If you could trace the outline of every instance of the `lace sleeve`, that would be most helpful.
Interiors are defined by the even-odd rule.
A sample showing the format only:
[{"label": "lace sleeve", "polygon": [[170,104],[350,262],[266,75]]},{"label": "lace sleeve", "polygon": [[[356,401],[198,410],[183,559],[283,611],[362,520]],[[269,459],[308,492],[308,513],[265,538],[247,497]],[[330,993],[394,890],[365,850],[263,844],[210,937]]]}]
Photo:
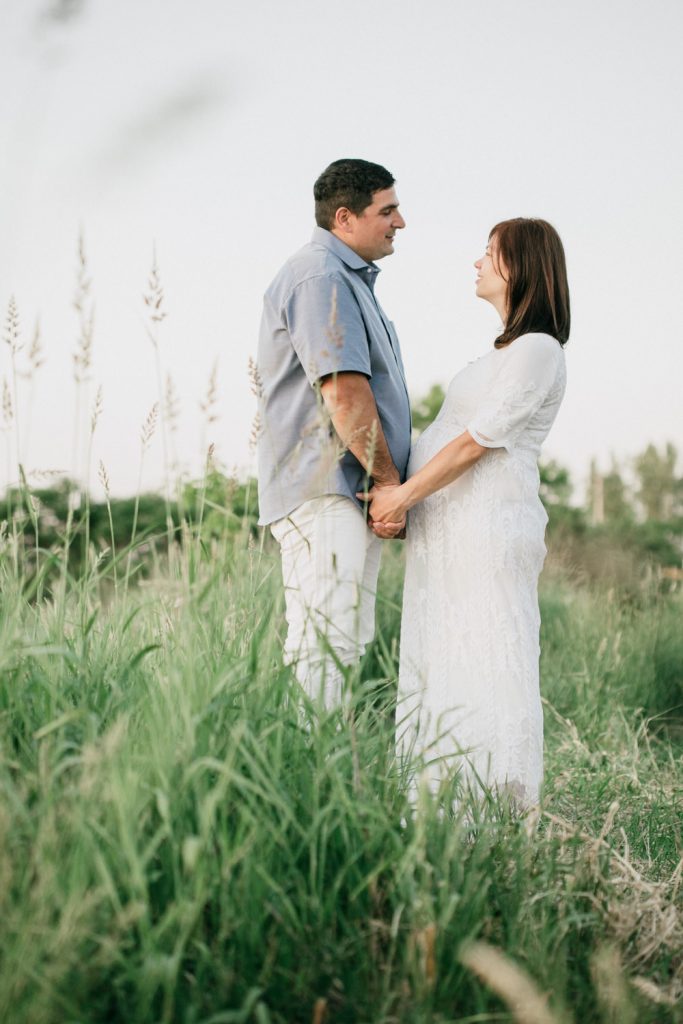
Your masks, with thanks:
[{"label": "lace sleeve", "polygon": [[488,448],[505,448],[510,452],[527,424],[543,404],[555,381],[561,356],[561,347],[554,338],[543,334],[531,334],[522,336],[511,343],[509,349],[501,351],[502,365],[492,384],[491,390],[467,427],[468,432],[481,445]]}]

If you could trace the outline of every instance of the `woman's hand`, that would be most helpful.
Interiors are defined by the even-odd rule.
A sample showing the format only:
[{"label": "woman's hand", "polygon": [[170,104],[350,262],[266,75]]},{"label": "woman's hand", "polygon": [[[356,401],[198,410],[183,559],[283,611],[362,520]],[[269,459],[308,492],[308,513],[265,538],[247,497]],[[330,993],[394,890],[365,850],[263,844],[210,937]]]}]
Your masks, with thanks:
[{"label": "woman's hand", "polygon": [[408,508],[403,485],[390,485],[380,486],[376,485],[368,492],[360,492],[357,496],[366,501],[370,501],[369,516],[372,527],[379,536],[395,536],[405,527],[406,515]]}]

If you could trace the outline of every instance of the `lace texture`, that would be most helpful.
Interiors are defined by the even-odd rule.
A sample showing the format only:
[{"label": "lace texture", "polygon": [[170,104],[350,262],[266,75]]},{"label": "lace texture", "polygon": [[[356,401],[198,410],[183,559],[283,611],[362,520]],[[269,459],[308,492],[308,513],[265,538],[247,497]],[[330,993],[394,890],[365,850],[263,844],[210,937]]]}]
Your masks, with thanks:
[{"label": "lace texture", "polygon": [[539,687],[539,615],[537,585],[545,554],[544,534],[547,517],[539,497],[538,453],[559,409],[566,385],[565,356],[556,340],[546,335],[530,334],[469,364],[451,382],[440,414],[414,445],[408,473],[412,474],[466,428],[489,451],[460,478],[410,511],[402,624],[397,731],[398,753],[416,752],[428,762],[427,778],[434,789],[443,774],[459,767],[475,790],[480,782],[509,791],[525,807],[537,802],[543,775],[543,721]]}]

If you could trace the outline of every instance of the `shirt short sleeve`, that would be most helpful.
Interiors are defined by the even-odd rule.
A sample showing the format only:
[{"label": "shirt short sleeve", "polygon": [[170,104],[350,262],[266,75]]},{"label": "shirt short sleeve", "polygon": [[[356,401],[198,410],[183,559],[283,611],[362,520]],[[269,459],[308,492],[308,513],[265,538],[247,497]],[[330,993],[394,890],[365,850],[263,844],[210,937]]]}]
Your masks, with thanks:
[{"label": "shirt short sleeve", "polygon": [[556,379],[561,352],[560,344],[548,334],[529,334],[520,337],[511,343],[508,350],[500,351],[502,365],[494,380],[490,391],[466,429],[480,445],[489,448],[505,448],[511,450],[529,422],[540,408],[548,395]]},{"label": "shirt short sleeve", "polygon": [[284,314],[288,331],[294,348],[309,381],[312,385],[326,375],[342,372],[360,372],[370,379],[371,373],[370,355],[367,333],[360,309],[351,288],[341,277],[326,274],[306,279],[296,286],[285,304]]}]

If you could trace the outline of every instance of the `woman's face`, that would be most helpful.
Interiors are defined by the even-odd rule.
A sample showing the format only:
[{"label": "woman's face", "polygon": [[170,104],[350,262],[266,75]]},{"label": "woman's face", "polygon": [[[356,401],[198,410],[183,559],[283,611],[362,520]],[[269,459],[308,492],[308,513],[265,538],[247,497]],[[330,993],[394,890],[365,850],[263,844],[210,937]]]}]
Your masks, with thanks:
[{"label": "woman's face", "polygon": [[473,264],[477,270],[476,287],[476,295],[492,303],[504,319],[508,276],[506,268],[498,252],[497,241],[495,235],[490,238],[484,255]]}]

